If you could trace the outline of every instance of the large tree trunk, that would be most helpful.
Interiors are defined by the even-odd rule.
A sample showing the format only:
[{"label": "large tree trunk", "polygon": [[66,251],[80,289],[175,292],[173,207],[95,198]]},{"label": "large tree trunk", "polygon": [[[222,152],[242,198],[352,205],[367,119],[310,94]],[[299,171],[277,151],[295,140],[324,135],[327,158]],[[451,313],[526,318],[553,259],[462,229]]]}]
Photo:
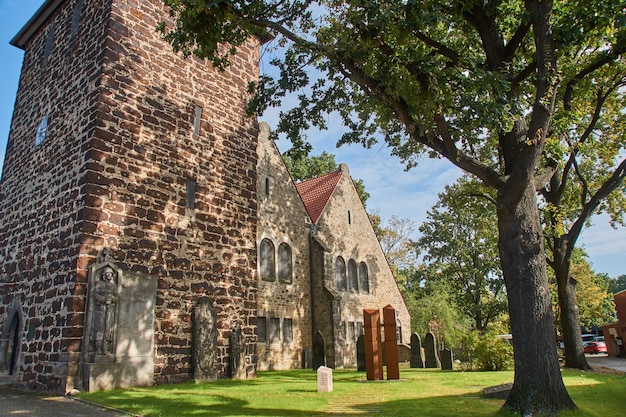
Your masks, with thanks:
[{"label": "large tree trunk", "polygon": [[560,308],[560,317],[559,317],[563,338],[565,358],[565,367],[586,370],[592,369],[587,361],[584,353],[577,300],[576,289],[576,280],[569,275],[570,267],[570,260],[566,259],[564,242],[558,242],[561,244],[553,249],[554,266],[554,270],[557,286],[558,300]]},{"label": "large tree trunk", "polygon": [[546,265],[540,221],[535,192],[531,181],[521,196],[516,197],[507,194],[507,187],[501,187],[498,195],[499,247],[503,272],[508,296],[511,330],[513,338],[515,373],[513,387],[503,407],[521,415],[554,414],[564,410],[576,408],[563,383],[558,360],[554,317],[546,272]]}]

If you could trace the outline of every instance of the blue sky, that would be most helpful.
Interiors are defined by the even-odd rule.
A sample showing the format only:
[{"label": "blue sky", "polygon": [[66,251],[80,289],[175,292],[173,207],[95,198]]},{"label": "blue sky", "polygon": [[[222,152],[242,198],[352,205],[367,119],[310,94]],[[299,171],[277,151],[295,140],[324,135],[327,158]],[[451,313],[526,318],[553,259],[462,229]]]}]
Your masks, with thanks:
[{"label": "blue sky", "polygon": [[[368,210],[376,212],[386,221],[393,215],[414,221],[417,228],[426,217],[426,212],[437,202],[437,193],[442,192],[445,185],[454,182],[462,173],[447,162],[424,158],[418,167],[406,172],[397,160],[390,156],[389,150],[382,145],[366,150],[357,145],[336,148],[335,143],[341,132],[339,121],[329,120],[330,130],[309,135],[314,148],[314,154],[320,154],[323,150],[336,155],[336,161],[348,163],[352,177],[363,180],[367,191],[370,195],[367,205]],[[8,43],[40,6],[44,0],[0,0],[0,55],[2,62],[0,69],[1,88],[0,95],[0,165],[4,157],[23,56],[23,52]],[[592,219],[594,225],[583,232],[581,242],[589,255],[595,272],[605,272],[613,277],[626,273],[626,227],[615,230],[610,227],[607,218],[600,216]],[[268,113],[262,118],[272,126],[278,118],[275,113]],[[284,143],[278,143],[283,152],[288,146]]]}]

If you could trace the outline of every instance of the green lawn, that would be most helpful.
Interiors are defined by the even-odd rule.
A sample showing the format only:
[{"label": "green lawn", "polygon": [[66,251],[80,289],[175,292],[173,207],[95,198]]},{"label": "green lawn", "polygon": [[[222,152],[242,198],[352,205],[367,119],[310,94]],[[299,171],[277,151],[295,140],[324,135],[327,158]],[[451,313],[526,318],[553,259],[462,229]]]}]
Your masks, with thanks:
[{"label": "green lawn", "polygon": [[[401,368],[400,381],[365,381],[365,374],[349,370],[333,370],[334,389],[333,393],[317,393],[316,372],[309,370],[298,370],[274,372],[259,372],[256,379],[242,381],[226,380],[197,384],[191,383],[80,394],[81,398],[144,416],[186,417],[191,416],[324,416],[351,415],[398,416],[509,416],[499,410],[504,401],[483,399],[480,392],[486,387],[512,381],[513,372],[481,372],[445,371]],[[579,408],[577,412],[563,413],[566,417],[598,416],[622,416],[626,407],[626,376],[620,375],[563,370],[563,376],[569,392]]]}]

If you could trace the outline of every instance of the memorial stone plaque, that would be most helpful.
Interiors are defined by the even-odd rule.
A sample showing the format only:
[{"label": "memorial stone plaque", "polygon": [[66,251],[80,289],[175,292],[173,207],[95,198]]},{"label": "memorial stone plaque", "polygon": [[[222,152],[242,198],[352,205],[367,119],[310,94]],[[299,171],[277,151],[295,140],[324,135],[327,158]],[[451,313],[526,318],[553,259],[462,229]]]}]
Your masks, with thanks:
[{"label": "memorial stone plaque", "polygon": [[317,370],[317,376],[318,392],[332,392],[333,388],[332,369],[324,366],[320,366]]}]

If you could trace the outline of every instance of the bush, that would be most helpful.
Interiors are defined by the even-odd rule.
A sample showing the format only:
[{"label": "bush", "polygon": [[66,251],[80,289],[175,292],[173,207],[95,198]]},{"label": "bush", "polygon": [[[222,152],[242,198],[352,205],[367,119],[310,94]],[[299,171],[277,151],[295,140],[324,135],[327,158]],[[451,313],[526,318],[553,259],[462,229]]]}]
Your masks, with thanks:
[{"label": "bush", "polygon": [[474,353],[476,364],[479,369],[490,371],[497,371],[511,369],[513,366],[513,347],[506,339],[497,338],[495,334],[487,333],[479,338]]},{"label": "bush", "polygon": [[466,368],[490,371],[497,371],[511,369],[513,366],[513,347],[507,340],[496,337],[496,333],[490,332],[481,335],[478,331],[473,331],[466,334],[461,341],[461,348],[457,357],[464,364]]}]

